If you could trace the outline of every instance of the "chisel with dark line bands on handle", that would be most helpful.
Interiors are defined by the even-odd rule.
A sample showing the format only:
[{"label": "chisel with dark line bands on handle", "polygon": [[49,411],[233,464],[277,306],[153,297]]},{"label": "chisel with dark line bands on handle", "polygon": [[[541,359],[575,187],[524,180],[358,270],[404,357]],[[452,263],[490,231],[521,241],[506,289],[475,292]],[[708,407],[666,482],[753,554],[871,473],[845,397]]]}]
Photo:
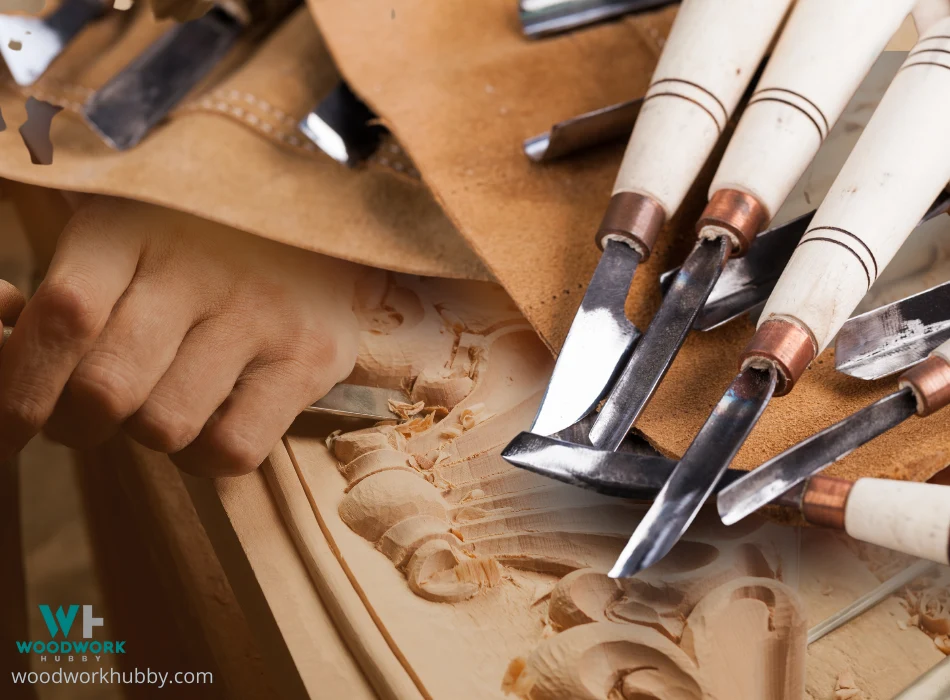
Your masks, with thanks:
[{"label": "chisel with dark line bands on handle", "polygon": [[618,174],[612,196],[596,238],[603,252],[558,356],[556,365],[531,431],[545,436],[560,432],[586,416],[606,394],[617,372],[627,359],[640,333],[624,314],[624,305],[637,265],[647,257],[668,218],[681,206],[687,193],[713,151],[788,10],[791,0],[685,0],[681,5],[643,101]]},{"label": "chisel with dark line bands on handle", "polygon": [[742,257],[784,202],[888,42],[912,8],[915,0],[798,0],[733,135],[710,187],[709,202],[696,226],[699,241],[681,267],[651,323],[637,345],[589,432],[591,445],[616,450],[650,400],[684,342],[730,257]]},{"label": "chisel with dark line bands on handle", "polygon": [[740,357],[740,372],[684,454],[612,570],[613,577],[630,576],[660,560],[687,529],[759,419],[773,395],[788,394],[814,358],[827,347],[950,178],[950,21],[947,17],[930,28],[918,41],[889,87],[770,296],[755,334]]}]

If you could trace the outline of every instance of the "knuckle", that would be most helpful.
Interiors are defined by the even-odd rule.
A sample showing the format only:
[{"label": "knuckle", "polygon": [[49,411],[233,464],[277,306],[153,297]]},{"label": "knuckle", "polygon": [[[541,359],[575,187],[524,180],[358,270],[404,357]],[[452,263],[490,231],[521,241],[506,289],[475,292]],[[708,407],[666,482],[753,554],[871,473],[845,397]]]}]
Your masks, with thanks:
[{"label": "knuckle", "polygon": [[0,421],[20,432],[31,434],[38,432],[46,422],[52,409],[45,405],[29,392],[14,391],[7,394],[0,405]]},{"label": "knuckle", "polygon": [[231,421],[223,420],[209,426],[202,438],[206,443],[207,448],[215,457],[215,462],[219,463],[226,472],[232,475],[242,475],[253,471],[259,467],[266,457],[270,446],[263,446],[250,439],[246,431],[240,430]]},{"label": "knuckle", "polygon": [[34,297],[34,302],[40,312],[41,323],[46,330],[56,336],[68,341],[78,342],[85,341],[95,337],[99,330],[102,322],[100,310],[96,308],[92,286],[89,282],[76,275],[45,281],[40,287]]},{"label": "knuckle", "polygon": [[203,425],[186,414],[183,410],[167,407],[156,401],[150,400],[133,415],[130,426],[134,433],[133,437],[149,448],[168,454],[179,452],[193,442],[200,433]]},{"label": "knuckle", "polygon": [[90,353],[69,380],[69,393],[84,403],[90,403],[98,408],[111,420],[120,422],[132,414],[141,404],[144,398],[133,373],[129,370],[119,358],[101,353]]}]

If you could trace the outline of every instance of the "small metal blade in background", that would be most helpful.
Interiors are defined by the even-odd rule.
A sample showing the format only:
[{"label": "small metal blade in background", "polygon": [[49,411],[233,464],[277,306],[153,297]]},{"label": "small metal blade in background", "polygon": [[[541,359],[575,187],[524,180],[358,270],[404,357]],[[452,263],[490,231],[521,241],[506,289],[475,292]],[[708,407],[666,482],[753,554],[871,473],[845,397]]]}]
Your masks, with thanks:
[{"label": "small metal blade in background", "polygon": [[55,10],[45,17],[35,17],[19,15],[0,15],[0,52],[15,82],[22,87],[34,84],[81,29],[104,13],[107,6],[102,0],[65,0]]},{"label": "small metal blade in background", "polygon": [[715,283],[729,255],[731,243],[725,236],[715,240],[698,242],[674,280],[667,295],[616,382],[592,426],[589,437],[590,444],[601,449],[616,450],[652,397],[676,356]]},{"label": "small metal blade in background", "polygon": [[239,21],[217,6],[200,18],[172,28],[95,93],[83,108],[83,114],[89,124],[113,148],[124,150],[137,144],[219,61],[229,50],[244,30]]},{"label": "small metal blade in background", "polygon": [[628,14],[656,8],[675,0],[519,0],[519,14],[524,35],[531,38],[538,38],[552,35]]},{"label": "small metal blade in background", "polygon": [[869,441],[916,414],[916,400],[911,390],[907,388],[886,397],[801,442],[765,463],[720,492],[717,503],[720,516],[725,525],[734,524]]},{"label": "small metal blade in background", "polygon": [[345,82],[341,81],[298,125],[300,130],[322,151],[338,162],[352,168],[363,162],[375,152],[388,129],[376,122],[377,118],[367,105],[356,96]]},{"label": "small metal blade in background", "polygon": [[545,163],[594,146],[629,137],[642,105],[642,98],[637,98],[582,114],[554,124],[551,130],[525,140],[522,146],[525,154],[532,162]]},{"label": "small metal blade in background", "polygon": [[872,608],[897,591],[921,577],[929,575],[939,567],[931,561],[918,561],[884,582],[843,609],[809,629],[806,643],[810,645]]},{"label": "small metal blade in background", "polygon": [[530,431],[540,435],[551,435],[570,427],[591,412],[609,389],[616,374],[629,356],[639,336],[639,331],[627,318],[624,311],[625,300],[641,256],[625,243],[608,240],[558,357],[553,373]]},{"label": "small metal blade in background", "polygon": [[629,577],[656,563],[668,553],[690,525],[752,430],[774,393],[777,379],[775,369],[761,370],[750,367],[740,371],[676,467],[637,529],[631,537],[609,576],[613,578]]},{"label": "small metal blade in background", "polygon": [[925,291],[849,319],[838,334],[835,345],[835,364],[838,371],[862,379],[873,380],[899,372],[912,366],[922,360],[934,349],[950,337],[950,281]]},{"label": "small metal blade in background", "polygon": [[[513,465],[562,482],[614,497],[638,500],[653,499],[665,483],[676,465],[675,461],[665,457],[600,450],[526,432],[522,432],[512,440],[502,453],[502,457]],[[747,473],[729,469],[722,480],[722,484],[731,483]]]},{"label": "small metal blade in background", "polygon": [[[746,255],[729,259],[693,325],[694,329],[704,331],[712,330],[744,314],[753,312],[764,304],[815,214],[813,210],[779,226],[768,230],[758,235]],[[660,282],[664,295],[668,293],[680,270],[678,267],[661,275]]]}]

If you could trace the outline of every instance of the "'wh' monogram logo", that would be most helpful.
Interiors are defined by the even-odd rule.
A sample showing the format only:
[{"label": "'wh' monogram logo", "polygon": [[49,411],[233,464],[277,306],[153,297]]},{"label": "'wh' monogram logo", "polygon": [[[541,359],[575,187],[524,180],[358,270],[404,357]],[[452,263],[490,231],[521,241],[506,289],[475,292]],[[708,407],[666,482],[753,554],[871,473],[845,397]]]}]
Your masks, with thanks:
[{"label": "'wh' monogram logo", "polygon": [[[68,636],[74,622],[80,606],[76,605],[70,605],[65,613],[63,607],[59,606],[54,615],[49,605],[39,605],[39,609],[52,638],[56,637],[58,631],[61,631],[64,638]],[[104,618],[94,616],[92,605],[83,605],[83,638],[88,639],[93,637],[93,627],[102,627]]]}]

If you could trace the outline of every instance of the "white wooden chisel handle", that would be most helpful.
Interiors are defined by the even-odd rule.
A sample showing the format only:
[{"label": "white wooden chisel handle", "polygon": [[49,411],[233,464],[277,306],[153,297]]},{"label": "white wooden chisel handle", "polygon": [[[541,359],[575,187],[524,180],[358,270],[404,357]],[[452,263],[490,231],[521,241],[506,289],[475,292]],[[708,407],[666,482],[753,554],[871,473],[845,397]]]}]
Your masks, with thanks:
[{"label": "white wooden chisel handle", "polygon": [[897,551],[944,564],[949,564],[948,549],[950,545],[950,486],[869,478],[861,478],[854,483],[847,497],[844,516],[844,529],[851,537]]},{"label": "white wooden chisel handle", "polygon": [[[710,188],[710,203],[732,190],[752,195],[764,209],[764,224],[773,217],[813,158],[856,90],[890,39],[913,8],[915,0],[798,0],[732,137]],[[716,238],[724,234],[723,228],[711,225],[699,231],[701,237]],[[745,242],[730,235],[735,249],[745,248]]]},{"label": "white wooden chisel handle", "polygon": [[[725,128],[791,4],[791,0],[683,0],[647,91],[616,180],[611,204],[599,234],[600,242],[612,235],[624,238],[644,254],[648,253],[658,231],[657,222],[669,217],[678,209]],[[650,230],[646,235],[640,232],[644,206],[648,207]]]},{"label": "white wooden chisel handle", "polygon": [[816,214],[766,304],[756,334],[743,354],[743,366],[771,365],[781,374],[778,394],[786,393],[808,365],[831,341],[950,178],[950,17],[932,26],[908,55]]},{"label": "white wooden chisel handle", "polygon": [[918,34],[921,35],[929,31],[930,27],[940,20],[950,15],[950,0],[919,0],[916,5],[912,13],[914,21]]}]

